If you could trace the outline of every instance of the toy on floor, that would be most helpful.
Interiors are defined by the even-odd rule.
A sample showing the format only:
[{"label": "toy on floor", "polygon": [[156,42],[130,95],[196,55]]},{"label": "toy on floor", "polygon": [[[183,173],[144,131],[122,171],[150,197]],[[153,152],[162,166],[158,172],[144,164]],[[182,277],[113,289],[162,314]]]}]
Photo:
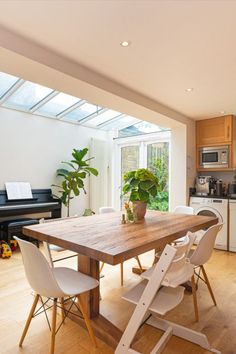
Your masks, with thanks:
[{"label": "toy on floor", "polygon": [[17,248],[17,241],[15,240],[10,240],[10,247],[12,252],[14,252]]},{"label": "toy on floor", "polygon": [[3,258],[10,258],[12,255],[12,251],[10,246],[3,240],[1,240],[0,243],[0,256]]}]

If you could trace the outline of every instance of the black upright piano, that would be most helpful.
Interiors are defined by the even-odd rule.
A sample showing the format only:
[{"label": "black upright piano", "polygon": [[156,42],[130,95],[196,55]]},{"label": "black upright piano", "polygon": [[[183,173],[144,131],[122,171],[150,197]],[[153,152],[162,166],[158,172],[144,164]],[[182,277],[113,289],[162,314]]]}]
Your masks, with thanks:
[{"label": "black upright piano", "polygon": [[[50,212],[51,218],[61,218],[61,204],[60,200],[53,198],[52,195],[51,189],[32,189],[32,199],[8,200],[6,190],[0,190],[0,225],[1,237],[10,241],[11,236],[11,232],[14,232],[14,235],[21,235],[22,228],[23,226],[38,223],[38,220],[34,217],[30,219],[30,214],[39,214],[39,220],[40,218],[40,213],[45,213]],[[7,233],[7,238],[2,236]],[[27,215],[27,218],[24,216]]]}]

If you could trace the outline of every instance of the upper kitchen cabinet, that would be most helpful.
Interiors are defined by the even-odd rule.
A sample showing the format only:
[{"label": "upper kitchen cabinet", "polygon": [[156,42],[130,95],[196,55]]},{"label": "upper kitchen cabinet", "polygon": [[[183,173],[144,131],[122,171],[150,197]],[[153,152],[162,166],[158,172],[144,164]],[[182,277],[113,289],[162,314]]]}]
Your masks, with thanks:
[{"label": "upper kitchen cabinet", "polygon": [[219,145],[228,144],[232,143],[233,137],[233,116],[228,114],[227,116],[219,117],[198,121],[197,120],[196,127],[196,140],[198,146],[214,146]]}]

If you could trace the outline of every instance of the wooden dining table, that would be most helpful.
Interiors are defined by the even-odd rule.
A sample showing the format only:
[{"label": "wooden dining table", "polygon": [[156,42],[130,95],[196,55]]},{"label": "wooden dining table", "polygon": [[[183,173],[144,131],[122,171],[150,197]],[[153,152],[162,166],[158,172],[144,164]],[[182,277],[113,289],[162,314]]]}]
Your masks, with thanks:
[{"label": "wooden dining table", "polygon": [[[23,228],[24,235],[32,237],[38,240],[47,242],[78,253],[78,271],[85,273],[99,280],[99,262],[104,262],[112,265],[116,265],[141,254],[154,249],[161,250],[169,243],[180,237],[184,236],[189,231],[195,231],[209,227],[217,223],[219,219],[212,217],[180,214],[176,214],[168,212],[152,211],[148,211],[144,219],[136,223],[130,223],[122,224],[121,220],[122,216],[120,212],[84,217],[75,217],[60,219],[47,223],[29,226]],[[88,314],[91,319],[95,335],[114,348],[116,347],[122,335],[122,331],[104,317],[100,312],[100,296],[99,287],[83,295],[84,301]],[[84,326],[84,322],[79,317],[71,315],[73,320]]]}]

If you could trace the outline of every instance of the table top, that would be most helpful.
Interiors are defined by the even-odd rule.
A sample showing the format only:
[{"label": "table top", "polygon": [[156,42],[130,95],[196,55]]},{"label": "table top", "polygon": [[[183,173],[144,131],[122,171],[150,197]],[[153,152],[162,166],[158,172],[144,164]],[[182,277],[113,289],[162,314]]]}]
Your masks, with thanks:
[{"label": "table top", "polygon": [[213,217],[178,214],[166,212],[152,211],[148,211],[144,219],[136,223],[121,224],[121,213],[117,212],[99,215],[84,217],[76,217],[60,219],[56,221],[24,227],[23,233],[36,239],[60,246],[64,248],[113,265],[118,264],[126,260],[150,250],[155,249],[161,249],[168,243],[184,235],[189,231],[196,231],[200,229],[209,227],[217,223],[218,219]]}]

